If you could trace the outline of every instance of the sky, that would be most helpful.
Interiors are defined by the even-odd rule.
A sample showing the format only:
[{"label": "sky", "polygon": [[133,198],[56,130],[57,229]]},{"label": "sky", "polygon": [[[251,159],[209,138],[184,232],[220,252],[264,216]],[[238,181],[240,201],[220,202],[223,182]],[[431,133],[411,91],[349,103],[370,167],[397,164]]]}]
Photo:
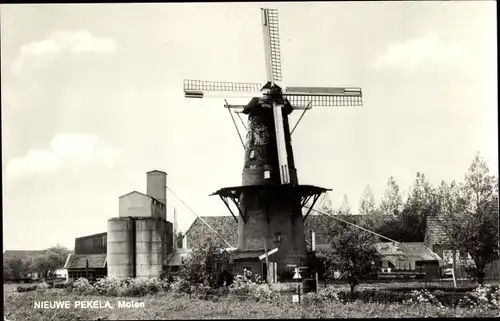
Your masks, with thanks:
[{"label": "sky", "polygon": [[[3,240],[4,249],[42,249],[57,244],[73,248],[75,237],[104,232],[109,218],[118,216],[118,197],[134,190],[146,192],[146,172],[155,169],[168,172],[167,186],[199,215],[228,215],[227,209],[218,197],[208,195],[223,187],[240,185],[243,162],[243,149],[222,98],[192,100],[184,98],[183,79],[266,83],[260,7],[279,9],[283,78],[285,86],[333,86],[362,87],[364,107],[317,107],[307,112],[292,136],[295,160],[300,183],[332,188],[329,197],[338,207],[345,193],[356,213],[363,190],[369,183],[378,201],[382,197],[389,176],[393,176],[402,190],[407,190],[420,171],[433,183],[462,179],[478,150],[495,175],[498,171],[496,3],[492,1],[392,2],[97,4],[65,5],[1,5],[1,52]],[[186,230],[196,217],[170,192],[167,196],[169,220],[173,221],[173,207],[177,213],[179,230]],[[246,103],[248,99],[231,98],[230,104]],[[295,124],[300,112],[291,114],[291,125]]]}]

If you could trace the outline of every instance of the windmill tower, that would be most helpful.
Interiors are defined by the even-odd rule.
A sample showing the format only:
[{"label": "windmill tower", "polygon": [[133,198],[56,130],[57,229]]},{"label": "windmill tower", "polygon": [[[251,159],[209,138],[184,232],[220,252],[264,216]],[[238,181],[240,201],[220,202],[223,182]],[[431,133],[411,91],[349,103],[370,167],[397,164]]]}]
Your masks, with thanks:
[{"label": "windmill tower", "polygon": [[[306,245],[304,231],[304,223],[311,210],[303,216],[302,207],[312,198],[312,209],[319,196],[328,189],[310,185],[299,185],[293,154],[290,129],[288,115],[295,110],[302,110],[301,119],[305,112],[315,106],[362,106],[362,94],[360,88],[327,87],[288,87],[283,90],[279,38],[278,13],[276,9],[262,9],[262,25],[264,34],[267,80],[264,85],[257,83],[244,83],[188,80],[184,80],[184,90],[186,98],[203,98],[206,92],[238,92],[241,97],[253,97],[247,105],[225,105],[229,110],[238,114],[242,113],[248,116],[248,121],[244,161],[241,186],[223,188],[210,195],[219,195],[238,224],[238,240],[235,261],[241,262],[241,266],[252,266],[252,262],[261,260],[265,251],[269,251],[268,260],[277,264],[277,272],[293,270],[293,266],[301,266],[306,256]],[[238,211],[235,216],[229,205],[229,199],[235,204]]]}]

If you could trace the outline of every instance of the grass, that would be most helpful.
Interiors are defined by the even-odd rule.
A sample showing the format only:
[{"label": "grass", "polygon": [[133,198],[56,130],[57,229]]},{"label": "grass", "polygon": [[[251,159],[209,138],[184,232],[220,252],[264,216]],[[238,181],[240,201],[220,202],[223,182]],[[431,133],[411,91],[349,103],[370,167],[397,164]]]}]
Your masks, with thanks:
[{"label": "grass", "polygon": [[[290,297],[274,303],[256,302],[251,299],[242,301],[230,296],[219,298],[216,302],[196,299],[191,299],[186,295],[166,293],[138,298],[91,296],[84,296],[71,293],[67,294],[62,289],[50,289],[43,292],[35,292],[19,293],[15,291],[16,285],[4,285],[4,313],[7,320],[15,321],[22,320],[98,320],[149,319],[153,320],[172,319],[177,319],[272,318],[346,318],[387,317],[391,318],[410,317],[494,317],[498,315],[497,311],[482,309],[441,309],[437,307],[420,305],[385,304],[356,302],[344,304],[326,301],[314,302],[307,301],[300,305],[290,302]],[[36,309],[33,305],[33,301],[69,301],[72,307],[68,309]],[[77,308],[73,307],[75,301],[100,301],[103,305],[107,301],[115,308],[89,309]],[[118,301],[144,302],[144,308],[118,308]]]}]

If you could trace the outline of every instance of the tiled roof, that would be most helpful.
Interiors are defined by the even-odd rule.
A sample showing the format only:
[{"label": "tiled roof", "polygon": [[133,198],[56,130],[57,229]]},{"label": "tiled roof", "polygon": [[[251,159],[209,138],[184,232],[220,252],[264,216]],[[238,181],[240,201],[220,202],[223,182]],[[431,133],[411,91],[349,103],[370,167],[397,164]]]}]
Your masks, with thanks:
[{"label": "tiled roof", "polygon": [[69,269],[85,269],[87,260],[88,260],[88,268],[101,268],[105,267],[106,259],[106,254],[70,254],[68,259],[64,268]]},{"label": "tiled roof", "polygon": [[397,244],[389,242],[383,243],[377,243],[376,246],[379,253],[383,256],[389,258],[391,257],[398,260],[411,261],[442,261],[437,254],[433,252],[421,242],[413,242],[401,243]]},{"label": "tiled roof", "polygon": [[[210,238],[218,245],[224,247],[228,247],[228,245],[210,229],[197,217],[189,229],[185,233],[187,237],[187,248],[196,248],[205,243],[206,238]],[[237,242],[237,223],[233,216],[203,216],[202,219],[208,224],[223,238],[232,246],[236,246]]]},{"label": "tiled roof", "polygon": [[[397,244],[390,242],[380,242],[375,245],[377,251],[383,258],[388,260],[395,265],[395,261],[439,261],[441,265],[444,263],[437,254],[420,242],[397,243]],[[329,244],[317,244],[316,249],[318,251],[328,252],[332,249]]]}]

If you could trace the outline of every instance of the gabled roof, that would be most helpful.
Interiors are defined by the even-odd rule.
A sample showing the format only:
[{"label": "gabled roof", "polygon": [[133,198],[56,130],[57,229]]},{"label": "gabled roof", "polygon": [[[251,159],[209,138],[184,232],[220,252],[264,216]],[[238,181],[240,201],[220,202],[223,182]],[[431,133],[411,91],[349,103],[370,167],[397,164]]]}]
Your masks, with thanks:
[{"label": "gabled roof", "polygon": [[95,268],[104,268],[106,263],[106,258],[107,258],[106,254],[70,254],[64,267],[66,269],[85,269],[88,259],[88,268],[94,269]]},{"label": "gabled roof", "polygon": [[150,198],[150,199],[154,200],[164,206],[166,205],[164,204],[157,199],[153,197],[138,191],[135,191],[135,190],[125,194],[118,197],[119,199],[130,195],[133,194],[138,194],[144,197]]},{"label": "gabled roof", "polygon": [[[237,242],[237,223],[233,216],[226,215],[224,216],[202,216],[201,218],[216,231],[223,238],[227,241],[232,245],[235,246]],[[201,237],[203,235],[193,235],[193,227],[198,224],[206,226],[199,218],[196,218],[188,229],[185,233],[186,236],[188,236],[188,243],[192,244],[197,242],[192,238]],[[214,231],[208,230],[211,235]],[[216,236],[218,240],[221,240]]]},{"label": "gabled roof", "polygon": [[167,173],[163,171],[159,170],[153,170],[149,171],[145,174],[156,173],[154,172],[159,173],[166,175],[167,175]]}]

